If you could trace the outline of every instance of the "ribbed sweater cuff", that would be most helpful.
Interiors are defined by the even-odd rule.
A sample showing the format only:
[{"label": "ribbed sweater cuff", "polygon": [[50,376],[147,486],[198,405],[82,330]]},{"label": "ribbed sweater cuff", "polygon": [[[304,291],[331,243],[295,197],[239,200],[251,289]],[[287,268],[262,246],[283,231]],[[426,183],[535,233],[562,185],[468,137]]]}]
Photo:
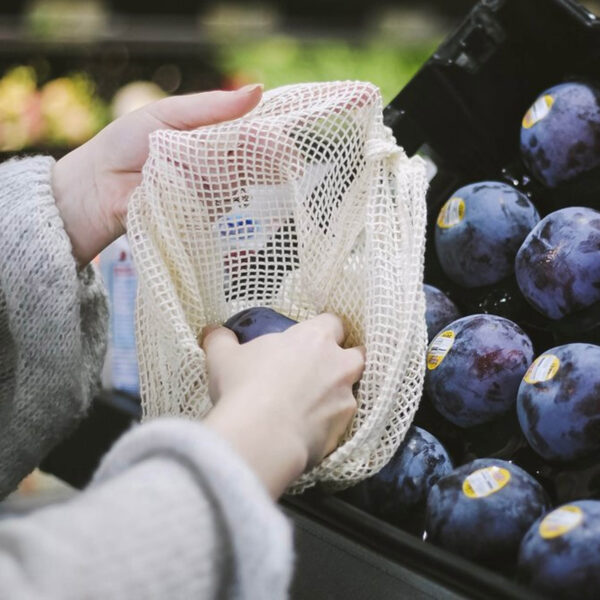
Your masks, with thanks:
[{"label": "ribbed sweater cuff", "polygon": [[233,572],[234,576],[232,597],[255,600],[286,598],[292,569],[292,539],[291,526],[268,495],[265,489],[239,456],[216,434],[201,424],[181,419],[160,419],[140,426],[121,438],[105,458],[95,476],[93,486],[115,476],[136,464],[152,458],[167,457],[190,470],[203,489],[209,489],[221,511],[226,533],[234,558]]},{"label": "ribbed sweater cuff", "polygon": [[14,488],[20,479],[33,469],[61,438],[66,435],[89,405],[98,385],[105,350],[108,310],[102,284],[91,266],[78,273],[70,242],[52,193],[51,182],[54,159],[47,157],[10,160],[0,166],[0,360],[4,384],[0,389],[0,496]]}]

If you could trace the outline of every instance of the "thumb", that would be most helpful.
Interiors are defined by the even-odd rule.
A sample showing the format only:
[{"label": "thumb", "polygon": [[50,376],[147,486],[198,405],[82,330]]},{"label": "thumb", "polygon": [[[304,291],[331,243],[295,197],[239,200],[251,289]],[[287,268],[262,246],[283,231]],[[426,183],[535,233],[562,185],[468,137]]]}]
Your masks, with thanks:
[{"label": "thumb", "polygon": [[158,122],[158,127],[185,130],[236,119],[242,116],[254,108],[259,102],[262,96],[263,84],[252,84],[234,91],[215,91],[168,97],[149,104],[141,110],[145,111]]},{"label": "thumb", "polygon": [[236,335],[229,329],[225,327],[207,327],[202,331],[201,338],[201,345],[206,354],[216,358],[225,353],[230,353],[233,349],[239,345]]}]

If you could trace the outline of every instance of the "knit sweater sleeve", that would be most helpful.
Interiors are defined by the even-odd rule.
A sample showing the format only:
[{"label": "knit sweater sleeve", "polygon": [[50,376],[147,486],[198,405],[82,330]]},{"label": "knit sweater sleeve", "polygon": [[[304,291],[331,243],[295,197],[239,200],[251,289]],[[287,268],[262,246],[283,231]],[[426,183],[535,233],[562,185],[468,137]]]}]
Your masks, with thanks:
[{"label": "knit sweater sleeve", "polygon": [[[252,472],[224,441],[201,424],[187,421],[160,419],[127,432],[104,459],[90,487],[69,502],[41,510],[27,517],[0,520],[0,598],[37,599],[201,599],[279,600],[286,597],[292,566],[292,529]],[[51,159],[35,158],[0,164],[0,491],[5,495],[73,425],[88,406],[96,386],[104,352],[106,304],[101,284],[90,266],[79,274],[50,189]]]},{"label": "knit sweater sleeve", "polygon": [[292,564],[291,527],[254,475],[226,443],[202,424],[178,419],[159,419],[135,428],[120,439],[102,463],[91,486],[67,504],[44,509],[28,517],[0,522],[0,596],[18,599],[73,600],[84,598],[91,600],[187,600],[191,599],[278,600],[286,599]]},{"label": "knit sweater sleeve", "polygon": [[103,287],[93,267],[89,266],[78,273],[70,243],[51,192],[52,159],[44,156],[6,162],[0,166],[0,499],[12,490],[74,426],[87,409],[99,382],[99,375],[105,350],[107,319],[107,305]]}]

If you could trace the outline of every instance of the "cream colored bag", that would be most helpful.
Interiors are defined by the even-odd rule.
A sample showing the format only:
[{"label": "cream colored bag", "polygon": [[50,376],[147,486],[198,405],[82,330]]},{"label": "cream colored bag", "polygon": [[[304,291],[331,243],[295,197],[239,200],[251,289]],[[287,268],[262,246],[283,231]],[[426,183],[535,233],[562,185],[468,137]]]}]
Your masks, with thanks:
[{"label": "cream colored bag", "polygon": [[329,310],[343,317],[348,331],[347,345],[366,344],[367,366],[357,391],[358,411],[343,443],[335,452],[295,483],[291,491],[299,491],[320,481],[332,488],[346,487],[379,470],[396,450],[413,418],[422,390],[426,337],[422,284],[426,215],[425,202],[426,180],[423,160],[406,156],[382,121],[382,101],[377,87],[360,81],[290,85],[266,93],[258,107],[241,119],[188,132],[161,130],[151,135],[149,157],[143,169],[143,179],[130,204],[128,231],[139,274],[137,333],[144,418],[175,414],[201,419],[212,406],[207,393],[206,359],[196,339],[206,324],[221,323],[241,309],[259,305],[269,306],[299,321]]}]

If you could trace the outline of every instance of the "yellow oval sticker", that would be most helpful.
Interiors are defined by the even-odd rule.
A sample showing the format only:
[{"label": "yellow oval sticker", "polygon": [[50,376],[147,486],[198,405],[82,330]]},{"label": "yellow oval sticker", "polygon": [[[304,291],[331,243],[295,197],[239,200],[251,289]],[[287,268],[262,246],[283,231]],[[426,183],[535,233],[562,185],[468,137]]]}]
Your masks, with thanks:
[{"label": "yellow oval sticker", "polygon": [[461,222],[464,217],[465,211],[465,203],[463,199],[458,197],[452,197],[443,205],[438,216],[437,225],[441,228],[451,228]]},{"label": "yellow oval sticker", "polygon": [[508,484],[511,478],[510,472],[506,469],[494,466],[490,466],[475,471],[465,478],[462,488],[464,493],[467,497],[477,499],[486,497],[497,492]]},{"label": "yellow oval sticker", "polygon": [[525,115],[522,122],[522,126],[526,129],[529,129],[548,115],[554,103],[554,99],[552,95],[547,94],[538,98],[530,108]]},{"label": "yellow oval sticker", "polygon": [[427,366],[428,370],[434,370],[440,365],[452,347],[455,339],[455,334],[453,330],[446,330],[437,335],[431,343],[427,353]]},{"label": "yellow oval sticker", "polygon": [[560,365],[560,361],[558,357],[552,354],[542,354],[531,364],[524,376],[524,381],[530,384],[534,384],[551,380],[558,372]]},{"label": "yellow oval sticker", "polygon": [[540,536],[545,539],[550,539],[562,536],[576,527],[583,521],[583,512],[579,507],[572,505],[565,505],[551,512],[540,522],[539,529]]}]

